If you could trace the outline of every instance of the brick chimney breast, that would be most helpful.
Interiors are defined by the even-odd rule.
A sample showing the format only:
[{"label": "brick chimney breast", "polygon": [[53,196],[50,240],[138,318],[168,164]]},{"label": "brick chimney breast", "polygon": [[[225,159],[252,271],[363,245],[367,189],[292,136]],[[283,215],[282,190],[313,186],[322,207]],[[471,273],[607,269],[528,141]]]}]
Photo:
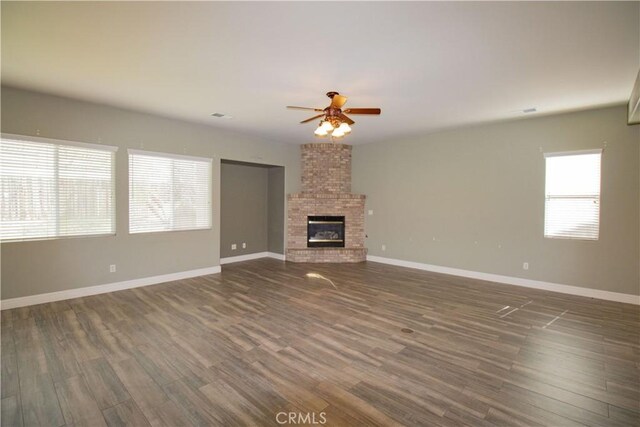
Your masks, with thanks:
[{"label": "brick chimney breast", "polygon": [[344,144],[324,143],[314,143],[301,145],[302,165],[302,192],[307,193],[351,193],[351,156],[352,146]]},{"label": "brick chimney breast", "polygon": [[[287,195],[288,204],[287,209],[288,216],[286,260],[293,262],[361,262],[366,260],[367,250],[364,246],[364,219],[365,195],[351,194],[351,146],[346,144],[326,143],[313,143],[301,145],[302,175],[302,192]],[[307,247],[307,216],[345,216],[345,248],[335,248]]]}]

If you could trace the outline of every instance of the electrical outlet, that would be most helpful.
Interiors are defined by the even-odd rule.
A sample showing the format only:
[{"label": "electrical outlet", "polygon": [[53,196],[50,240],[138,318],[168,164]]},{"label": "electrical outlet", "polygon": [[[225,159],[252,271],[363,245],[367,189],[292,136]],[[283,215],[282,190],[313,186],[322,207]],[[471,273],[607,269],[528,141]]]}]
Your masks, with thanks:
[{"label": "electrical outlet", "polygon": [[529,268],[529,264],[528,262],[524,262],[523,264],[523,268],[524,270],[528,270]]},{"label": "electrical outlet", "polygon": [[111,264],[109,267],[110,274],[111,273],[117,272],[116,271],[116,266],[115,264]]},{"label": "electrical outlet", "polygon": [[381,247],[382,251],[386,251],[386,245],[383,244]]},{"label": "electrical outlet", "polygon": [[245,242],[242,243],[242,248],[245,249],[246,249],[247,246]]},{"label": "electrical outlet", "polygon": [[374,211],[372,210],[368,210],[368,215],[372,216],[374,213]]},{"label": "electrical outlet", "polygon": [[231,245],[231,250],[235,250],[237,249],[237,245],[235,243]]}]

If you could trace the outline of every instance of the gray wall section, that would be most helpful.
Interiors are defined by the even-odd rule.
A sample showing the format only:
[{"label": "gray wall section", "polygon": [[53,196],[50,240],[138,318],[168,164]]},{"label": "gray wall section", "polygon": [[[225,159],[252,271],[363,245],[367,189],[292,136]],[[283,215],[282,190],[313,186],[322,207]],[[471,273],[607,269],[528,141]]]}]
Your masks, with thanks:
[{"label": "gray wall section", "polygon": [[[2,299],[6,299],[96,285],[220,265],[220,158],[250,162],[258,160],[271,165],[285,166],[285,192],[298,192],[300,179],[299,151],[296,147],[203,125],[13,88],[2,87],[2,132],[70,140],[119,146],[116,158],[116,207],[117,235],[113,237],[77,238],[8,243],[1,244]],[[213,158],[213,229],[207,230],[128,235],[128,177],[127,148],[131,148],[208,157]],[[117,273],[109,273],[109,264],[117,264]]]},{"label": "gray wall section", "polygon": [[[268,251],[273,253],[284,254],[285,226],[285,205],[286,201],[284,189],[285,173],[284,168],[280,167],[273,167],[268,169]],[[299,147],[293,147],[297,150]]]},{"label": "gray wall section", "polygon": [[[465,128],[403,140],[355,146],[353,153],[353,192],[367,194],[367,209],[375,211],[373,216],[366,216],[369,254],[384,257],[630,294],[640,294],[639,202],[639,170],[640,126],[627,126],[625,107],[608,108]],[[600,239],[596,241],[547,239],[543,238],[545,170],[543,152],[603,148]],[[523,261],[530,263],[529,271],[522,270]]]},{"label": "gray wall section", "polygon": [[[221,204],[220,236],[221,247],[220,252],[221,258],[268,251],[268,220],[267,211],[268,189],[268,168],[243,164],[230,164],[223,161],[221,165]],[[231,250],[231,246],[234,242],[237,246],[236,250]],[[246,248],[242,248],[242,242],[247,244]]]},{"label": "gray wall section", "polygon": [[[282,254],[284,253],[284,216],[285,200],[284,183],[285,175],[283,167],[270,167],[262,165],[223,161],[221,167],[221,258],[230,257],[267,251]],[[237,245],[235,250],[230,249],[233,243]],[[247,243],[247,248],[242,248],[242,242]]]}]

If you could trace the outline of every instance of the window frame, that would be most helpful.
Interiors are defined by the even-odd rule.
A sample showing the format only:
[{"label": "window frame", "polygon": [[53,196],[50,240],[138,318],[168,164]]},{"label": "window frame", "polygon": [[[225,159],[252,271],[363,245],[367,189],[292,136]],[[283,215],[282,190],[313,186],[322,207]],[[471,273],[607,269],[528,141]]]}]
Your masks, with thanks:
[{"label": "window frame", "polygon": [[[543,155],[545,162],[544,177],[545,175],[544,188],[544,199],[543,222],[543,238],[553,240],[583,241],[586,242],[595,242],[600,240],[601,211],[602,189],[602,157],[605,149],[600,148],[598,149],[589,149],[554,152],[544,152]],[[559,236],[547,235],[546,229],[547,223],[547,167],[547,159],[550,158],[570,156],[591,155],[596,154],[600,155],[599,170],[599,183],[597,201],[598,209],[597,233],[596,238],[571,236]]]},{"label": "window frame", "polygon": [[[139,149],[129,148],[127,151],[127,161],[128,175],[127,180],[128,196],[128,235],[141,235],[159,233],[190,232],[191,231],[210,231],[214,229],[213,223],[214,219],[213,208],[214,208],[213,187],[213,158],[155,151],[151,151]],[[138,155],[176,160],[187,160],[203,162],[209,164],[207,181],[209,186],[208,190],[208,204],[209,202],[208,213],[209,225],[206,227],[187,228],[141,231],[131,231],[131,189],[132,177],[130,168],[132,155]]]},{"label": "window frame", "polygon": [[[0,133],[0,139],[46,144],[60,146],[65,146],[86,148],[110,152],[112,153],[111,172],[111,184],[112,204],[111,215],[113,223],[113,232],[108,233],[85,234],[64,236],[62,235],[35,237],[3,239],[0,236],[0,243],[13,243],[22,242],[45,241],[68,239],[105,237],[115,237],[117,234],[117,206],[116,183],[117,179],[116,172],[117,152],[119,147],[110,145],[90,143],[78,141],[57,139],[39,136],[34,136],[6,133]],[[60,221],[58,213],[56,211],[56,233],[59,233],[60,225]],[[59,184],[56,182],[56,205],[58,204],[59,192]],[[56,181],[59,171],[56,169]]]}]

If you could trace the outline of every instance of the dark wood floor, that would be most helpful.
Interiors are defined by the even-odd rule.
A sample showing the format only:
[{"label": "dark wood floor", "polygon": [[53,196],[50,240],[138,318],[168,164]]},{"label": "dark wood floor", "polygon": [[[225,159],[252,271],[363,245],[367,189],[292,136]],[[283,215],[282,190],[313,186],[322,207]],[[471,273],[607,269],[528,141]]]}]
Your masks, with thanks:
[{"label": "dark wood floor", "polygon": [[[46,426],[153,425],[276,425],[292,412],[298,415],[297,421],[327,421],[326,425],[416,425],[617,426],[640,425],[640,307],[601,301],[374,264],[334,265],[291,264],[264,259],[225,266],[222,274],[2,312],[2,425]],[[328,281],[304,276],[311,271],[333,280],[337,290]]]}]

